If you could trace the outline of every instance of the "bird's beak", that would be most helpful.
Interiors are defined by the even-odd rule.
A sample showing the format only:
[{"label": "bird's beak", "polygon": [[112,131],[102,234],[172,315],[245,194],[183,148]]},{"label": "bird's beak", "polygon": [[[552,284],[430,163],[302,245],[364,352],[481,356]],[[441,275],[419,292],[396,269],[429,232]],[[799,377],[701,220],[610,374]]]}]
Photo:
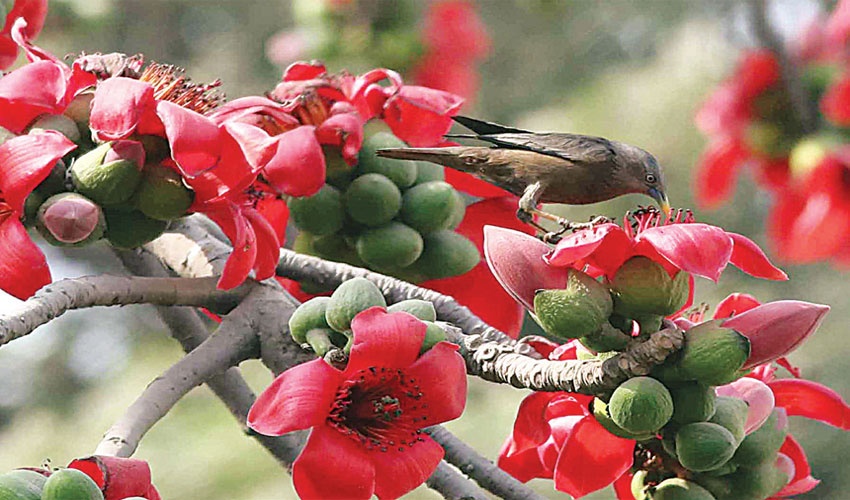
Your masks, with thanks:
[{"label": "bird's beak", "polygon": [[660,209],[664,212],[666,216],[670,216],[671,210],[668,199],[665,193],[659,189],[655,188],[650,188],[647,194],[651,197],[658,202]]}]

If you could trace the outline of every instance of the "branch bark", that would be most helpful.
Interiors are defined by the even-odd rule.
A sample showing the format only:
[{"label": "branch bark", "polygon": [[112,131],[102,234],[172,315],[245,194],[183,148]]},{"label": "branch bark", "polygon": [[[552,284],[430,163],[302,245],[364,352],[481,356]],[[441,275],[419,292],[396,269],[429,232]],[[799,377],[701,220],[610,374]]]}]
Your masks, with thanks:
[{"label": "branch bark", "polygon": [[127,277],[102,275],[63,280],[44,287],[33,296],[11,311],[0,316],[0,346],[30,333],[35,329],[70,310],[98,306],[108,306],[133,304],[188,305],[204,307],[223,313],[231,309],[249,292],[251,284],[247,283],[230,291],[220,291],[215,288],[216,279],[207,278],[199,279]]}]

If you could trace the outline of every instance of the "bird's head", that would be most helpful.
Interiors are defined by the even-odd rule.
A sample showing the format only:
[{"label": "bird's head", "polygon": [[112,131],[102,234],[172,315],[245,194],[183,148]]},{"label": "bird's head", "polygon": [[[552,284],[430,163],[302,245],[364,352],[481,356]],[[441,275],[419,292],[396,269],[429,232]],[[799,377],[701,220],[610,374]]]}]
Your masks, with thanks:
[{"label": "bird's head", "polygon": [[626,176],[633,192],[644,194],[654,199],[665,214],[669,215],[670,207],[665,188],[663,172],[654,156],[642,149],[624,144],[621,154],[626,159],[624,163]]}]

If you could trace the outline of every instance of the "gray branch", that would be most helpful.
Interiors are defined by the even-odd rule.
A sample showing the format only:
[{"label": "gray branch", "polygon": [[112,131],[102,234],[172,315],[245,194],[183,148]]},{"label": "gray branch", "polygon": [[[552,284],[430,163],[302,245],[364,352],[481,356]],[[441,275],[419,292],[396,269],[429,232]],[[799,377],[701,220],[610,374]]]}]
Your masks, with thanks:
[{"label": "gray branch", "polygon": [[102,275],[62,280],[42,288],[34,296],[0,316],[0,346],[30,333],[35,329],[70,310],[99,306],[109,306],[135,304],[188,305],[208,308],[215,311],[224,312],[233,308],[244,297],[251,285],[247,284],[230,291],[220,291],[215,288],[216,280],[211,278],[197,279],[130,277]]},{"label": "gray branch", "polygon": [[441,426],[434,426],[424,430],[428,434],[444,448],[446,453],[445,460],[473,479],[482,487],[501,498],[516,500],[544,500],[545,498],[499,468],[492,462],[481,456],[472,448]]},{"label": "gray branch", "polygon": [[426,481],[426,485],[440,494],[445,498],[449,500],[488,500],[486,493],[450,465],[444,460],[439,463],[436,469]]}]

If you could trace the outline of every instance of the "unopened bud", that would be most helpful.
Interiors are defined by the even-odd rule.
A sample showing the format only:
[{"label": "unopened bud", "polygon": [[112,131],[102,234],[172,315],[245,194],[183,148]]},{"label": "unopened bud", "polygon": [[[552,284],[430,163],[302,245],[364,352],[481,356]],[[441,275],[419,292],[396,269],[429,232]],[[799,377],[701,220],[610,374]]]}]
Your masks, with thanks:
[{"label": "unopened bud", "polygon": [[43,236],[52,244],[59,246],[80,246],[96,240],[102,237],[105,226],[104,216],[99,206],[89,199],[75,193],[62,193],[53,196],[46,200],[38,210],[36,227]]},{"label": "unopened bud", "polygon": [[636,256],[625,262],[618,270],[611,282],[610,286],[614,299],[614,311],[626,317],[631,317],[652,315],[667,316],[676,312],[684,306],[689,295],[690,286],[688,273],[679,271],[675,278],[671,278],[665,269],[661,265],[646,257]]},{"label": "unopened bud", "polygon": [[106,143],[83,155],[74,162],[70,169],[71,174],[74,184],[79,192],[97,202],[104,205],[116,205],[129,200],[139,184],[142,175],[141,168],[145,160],[145,153],[140,142],[123,140]]},{"label": "unopened bud", "polygon": [[87,91],[79,94],[71,101],[64,111],[64,115],[74,121],[80,129],[88,129],[89,125],[91,109],[91,103],[94,97],[94,91]]},{"label": "unopened bud", "polygon": [[723,385],[736,379],[741,375],[740,370],[750,353],[750,343],[747,338],[732,329],[720,327],[722,320],[714,320],[699,324],[685,332],[685,342],[678,363],[681,372],[689,378],[710,385]]},{"label": "unopened bud", "polygon": [[47,114],[39,117],[29,126],[28,134],[35,134],[50,130],[59,132],[70,140],[75,143],[79,143],[81,139],[80,129],[74,121],[65,115],[51,115]]},{"label": "unopened bud", "polygon": [[534,311],[537,321],[548,334],[565,339],[580,338],[598,331],[607,320],[612,311],[612,300],[607,288],[591,277],[580,271],[571,269],[568,274],[566,289],[539,290],[534,297]]},{"label": "unopened bud", "polygon": [[185,185],[179,173],[165,166],[156,164],[149,164],[144,167],[143,175],[135,194],[136,207],[147,216],[157,220],[168,221],[185,215],[194,200],[194,192]]}]

